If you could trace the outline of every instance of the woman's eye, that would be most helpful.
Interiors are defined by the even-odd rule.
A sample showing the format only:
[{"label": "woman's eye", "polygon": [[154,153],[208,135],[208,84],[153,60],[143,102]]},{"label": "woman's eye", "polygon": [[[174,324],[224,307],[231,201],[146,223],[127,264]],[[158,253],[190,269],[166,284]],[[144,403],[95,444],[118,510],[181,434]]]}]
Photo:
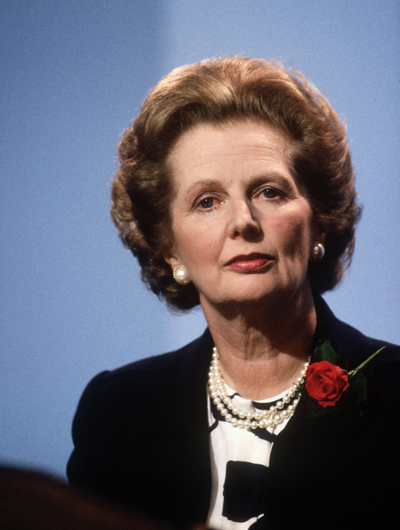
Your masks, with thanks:
[{"label": "woman's eye", "polygon": [[279,191],[277,189],[268,187],[263,190],[262,191],[262,195],[267,199],[273,199],[280,196],[281,195]]},{"label": "woman's eye", "polygon": [[213,208],[215,199],[211,197],[205,197],[207,198],[203,198],[197,205],[203,209],[208,209]]}]

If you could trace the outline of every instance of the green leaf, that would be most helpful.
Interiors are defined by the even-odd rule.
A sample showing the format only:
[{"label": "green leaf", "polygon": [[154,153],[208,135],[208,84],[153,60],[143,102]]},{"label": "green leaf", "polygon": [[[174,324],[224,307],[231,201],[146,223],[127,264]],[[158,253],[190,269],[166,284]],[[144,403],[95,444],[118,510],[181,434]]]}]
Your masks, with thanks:
[{"label": "green leaf", "polygon": [[350,385],[350,393],[349,391],[350,401],[351,405],[359,405],[367,401],[367,381],[364,375],[360,372],[359,372],[351,378]]},{"label": "green leaf", "polygon": [[307,397],[307,416],[310,418],[317,418],[321,416],[324,416],[328,411],[328,413],[331,411],[324,408],[315,400],[308,396]]},{"label": "green leaf", "polygon": [[326,341],[319,341],[316,348],[314,352],[315,357],[318,362],[325,361],[331,362],[332,364],[337,365],[338,361],[338,356],[334,349],[331,346],[329,341],[325,340]]}]

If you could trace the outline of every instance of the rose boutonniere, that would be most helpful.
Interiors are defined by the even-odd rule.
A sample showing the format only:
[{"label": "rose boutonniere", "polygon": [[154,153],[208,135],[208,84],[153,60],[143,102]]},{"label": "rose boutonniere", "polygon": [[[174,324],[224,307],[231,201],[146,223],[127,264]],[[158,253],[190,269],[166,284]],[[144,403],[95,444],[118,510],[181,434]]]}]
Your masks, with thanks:
[{"label": "rose boutonniere", "polygon": [[339,367],[328,361],[321,361],[308,366],[306,374],[306,390],[309,396],[317,401],[323,408],[335,406],[337,402],[345,391],[349,388],[349,382],[347,373]]},{"label": "rose boutonniere", "polygon": [[345,360],[341,358],[330,345],[329,341],[321,341],[318,345],[314,353],[317,362],[310,364],[307,369],[305,386],[308,396],[308,408],[310,416],[319,416],[331,410],[356,405],[360,405],[366,401],[367,395],[367,382],[360,370],[379,353],[385,348],[383,347],[377,351],[356,368],[352,370],[347,370]]}]

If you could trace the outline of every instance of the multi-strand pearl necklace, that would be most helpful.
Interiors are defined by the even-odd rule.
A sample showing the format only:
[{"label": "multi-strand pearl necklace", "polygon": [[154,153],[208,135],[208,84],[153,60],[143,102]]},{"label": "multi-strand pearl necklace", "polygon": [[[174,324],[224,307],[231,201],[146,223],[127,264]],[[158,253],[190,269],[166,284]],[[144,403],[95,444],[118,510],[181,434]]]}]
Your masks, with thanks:
[{"label": "multi-strand pearl necklace", "polygon": [[228,395],[225,384],[222,378],[219,365],[219,357],[217,349],[214,346],[209,374],[209,389],[210,395],[217,409],[227,422],[231,423],[232,426],[242,428],[249,430],[259,428],[274,429],[285,420],[289,419],[293,414],[299,402],[301,395],[301,390],[305,380],[306,372],[310,360],[309,358],[305,364],[304,368],[294,384],[277,403],[266,410],[257,410],[254,412],[246,412],[239,409]]}]

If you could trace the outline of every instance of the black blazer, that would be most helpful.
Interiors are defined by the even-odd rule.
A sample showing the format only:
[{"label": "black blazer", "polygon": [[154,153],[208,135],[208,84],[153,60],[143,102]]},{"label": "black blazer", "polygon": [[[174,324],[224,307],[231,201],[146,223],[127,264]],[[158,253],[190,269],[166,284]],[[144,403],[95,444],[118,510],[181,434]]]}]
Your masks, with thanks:
[{"label": "black blazer", "polygon": [[[181,523],[205,521],[208,513],[211,487],[211,480],[207,407],[207,376],[213,342],[207,329],[203,336],[177,351],[142,360],[113,371],[100,373],[88,385],[81,398],[73,424],[74,450],[69,461],[67,471],[70,483],[161,519]],[[384,344],[387,348],[362,370],[368,381],[368,401],[362,416],[358,410],[329,414],[317,419],[308,418],[305,401],[302,397],[293,417],[274,443],[265,491],[265,519],[268,528],[288,528],[305,525],[309,528],[351,528],[376,521],[381,528],[385,521],[398,516],[400,457],[400,347],[366,337],[358,331],[336,319],[322,299],[316,298],[318,321],[315,340],[328,339],[336,350],[341,349],[353,369]]]}]

